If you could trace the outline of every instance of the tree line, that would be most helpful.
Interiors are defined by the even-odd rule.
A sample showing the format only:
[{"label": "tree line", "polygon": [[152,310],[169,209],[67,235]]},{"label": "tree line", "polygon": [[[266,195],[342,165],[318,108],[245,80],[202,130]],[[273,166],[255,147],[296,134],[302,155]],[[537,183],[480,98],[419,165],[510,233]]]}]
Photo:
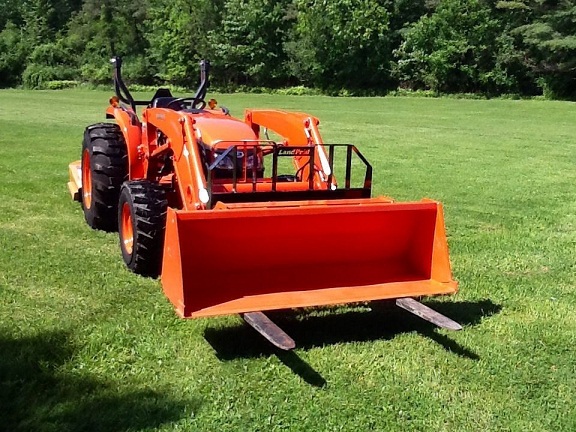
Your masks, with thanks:
[{"label": "tree line", "polygon": [[124,58],[124,76],[129,82],[147,85],[166,83],[194,88],[198,78],[198,60],[208,58],[213,64],[211,82],[222,88],[244,86],[273,88],[302,85],[329,92],[345,90],[354,94],[382,94],[395,89],[426,90],[442,93],[477,93],[493,96],[505,94],[536,95],[568,99],[576,99],[576,4],[571,0],[173,0],[0,0],[0,86],[46,87],[50,82],[76,81],[100,84],[111,82],[109,58],[117,54]]}]

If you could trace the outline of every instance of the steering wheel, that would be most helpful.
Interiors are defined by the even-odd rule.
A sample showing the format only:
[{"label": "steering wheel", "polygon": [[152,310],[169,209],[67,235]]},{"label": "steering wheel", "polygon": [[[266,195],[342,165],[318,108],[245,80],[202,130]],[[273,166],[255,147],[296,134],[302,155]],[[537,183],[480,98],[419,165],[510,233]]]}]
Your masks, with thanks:
[{"label": "steering wheel", "polygon": [[[202,109],[206,106],[206,102],[202,99],[198,99],[194,97],[180,97],[182,98],[177,98],[169,102],[166,106],[166,108],[170,108],[174,105],[176,104],[180,104],[180,108],[181,107],[183,103],[190,102],[191,102],[191,105],[192,109]],[[200,104],[200,107],[197,107],[198,104]]]}]

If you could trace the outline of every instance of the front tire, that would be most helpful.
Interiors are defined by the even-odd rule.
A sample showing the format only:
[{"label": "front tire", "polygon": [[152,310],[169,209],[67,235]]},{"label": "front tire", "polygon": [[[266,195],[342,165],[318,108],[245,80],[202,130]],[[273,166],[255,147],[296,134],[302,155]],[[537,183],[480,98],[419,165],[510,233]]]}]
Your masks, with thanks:
[{"label": "front tire", "polygon": [[145,180],[124,182],[121,189],[118,206],[118,221],[120,245],[124,262],[131,271],[138,274],[151,277],[157,277],[161,272],[165,227],[166,223],[167,201],[164,190],[157,184]]},{"label": "front tire", "polygon": [[128,160],[126,144],[122,133],[118,125],[110,123],[99,123],[86,128],[84,135],[81,164],[82,182],[82,202],[85,219],[90,227],[106,231],[115,231],[117,227],[117,208],[121,185],[128,177]]}]

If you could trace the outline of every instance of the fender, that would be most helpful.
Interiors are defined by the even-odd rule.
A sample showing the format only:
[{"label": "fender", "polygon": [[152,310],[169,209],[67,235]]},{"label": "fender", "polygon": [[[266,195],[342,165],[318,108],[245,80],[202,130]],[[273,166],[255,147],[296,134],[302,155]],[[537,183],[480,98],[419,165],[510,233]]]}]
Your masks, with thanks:
[{"label": "fender", "polygon": [[109,106],[106,110],[106,118],[114,118],[122,132],[125,140],[129,160],[128,164],[129,168],[129,179],[133,180],[146,178],[149,153],[148,146],[142,142],[142,125],[138,119],[134,112],[120,107]]}]

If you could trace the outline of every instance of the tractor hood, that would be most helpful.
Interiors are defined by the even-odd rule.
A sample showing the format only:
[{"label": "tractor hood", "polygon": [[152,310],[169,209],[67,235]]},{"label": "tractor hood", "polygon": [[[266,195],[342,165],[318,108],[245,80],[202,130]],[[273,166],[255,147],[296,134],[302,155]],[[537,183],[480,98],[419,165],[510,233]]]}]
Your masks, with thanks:
[{"label": "tractor hood", "polygon": [[245,141],[251,141],[259,139],[251,127],[242,121],[228,116],[214,115],[212,116],[194,116],[194,128],[200,136],[203,144],[210,147],[228,148],[230,145],[239,144]]}]

